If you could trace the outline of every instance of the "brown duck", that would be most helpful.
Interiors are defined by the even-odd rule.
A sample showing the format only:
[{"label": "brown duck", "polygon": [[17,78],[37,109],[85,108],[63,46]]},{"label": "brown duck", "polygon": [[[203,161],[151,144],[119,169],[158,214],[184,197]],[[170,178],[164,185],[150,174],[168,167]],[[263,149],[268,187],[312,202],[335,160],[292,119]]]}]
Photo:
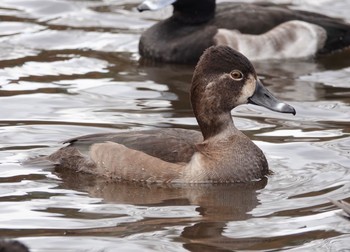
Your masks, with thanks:
[{"label": "brown duck", "polygon": [[214,46],[207,49],[200,58],[193,74],[190,97],[193,110],[201,132],[183,129],[161,129],[88,135],[68,140],[69,145],[48,156],[48,159],[58,166],[82,172],[90,173],[118,180],[167,183],[223,183],[246,182],[262,178],[269,173],[268,164],[263,152],[245,135],[235,127],[230,111],[237,106],[249,103],[265,107],[277,112],[296,114],[294,108],[289,105],[278,100],[262,85],[251,62],[242,54],[226,46]]}]

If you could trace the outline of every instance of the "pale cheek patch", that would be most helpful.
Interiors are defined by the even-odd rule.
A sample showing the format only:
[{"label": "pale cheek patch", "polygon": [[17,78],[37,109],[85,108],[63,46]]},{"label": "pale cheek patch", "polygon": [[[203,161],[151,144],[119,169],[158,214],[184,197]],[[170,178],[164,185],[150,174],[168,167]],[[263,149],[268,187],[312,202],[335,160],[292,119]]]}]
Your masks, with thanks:
[{"label": "pale cheek patch", "polygon": [[250,74],[247,79],[243,87],[242,87],[240,95],[236,101],[236,106],[241,104],[245,104],[248,102],[248,98],[250,98],[254,94],[256,87],[256,79]]},{"label": "pale cheek patch", "polygon": [[219,104],[219,100],[217,94],[217,84],[221,81],[226,78],[231,78],[225,75],[221,75],[218,81],[213,81],[209,82],[205,88],[205,98],[209,101],[214,102],[216,100]]},{"label": "pale cheek patch", "polygon": [[212,82],[208,83],[208,84],[205,89],[205,96],[202,97],[203,100],[204,98],[207,102],[208,103],[214,104],[217,99],[215,98],[217,98],[216,93],[216,88],[215,90],[216,84],[215,82]]},{"label": "pale cheek patch", "polygon": [[215,83],[216,82],[211,81],[213,82],[209,82],[205,88],[207,92],[208,89],[208,91],[212,89],[213,87],[214,89]]}]

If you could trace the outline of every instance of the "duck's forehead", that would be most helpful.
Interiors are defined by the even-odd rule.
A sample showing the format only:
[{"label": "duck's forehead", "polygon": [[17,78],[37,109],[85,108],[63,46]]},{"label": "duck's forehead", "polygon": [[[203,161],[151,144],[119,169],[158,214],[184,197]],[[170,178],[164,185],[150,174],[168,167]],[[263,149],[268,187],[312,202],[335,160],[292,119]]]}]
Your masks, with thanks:
[{"label": "duck's forehead", "polygon": [[216,67],[217,72],[216,73],[218,74],[229,73],[235,70],[239,70],[240,71],[246,76],[250,75],[255,76],[256,76],[256,73],[254,68],[252,64],[248,61],[242,61],[239,59],[235,59],[237,60],[232,59],[231,61],[222,62],[221,64],[217,69]]},{"label": "duck's forehead", "polygon": [[253,75],[256,75],[255,69],[249,60],[242,54],[230,48],[226,47],[215,47],[207,50],[201,60],[199,64],[208,71],[210,72],[223,73],[221,72],[228,73],[234,70],[239,70],[244,73],[249,73]]},{"label": "duck's forehead", "polygon": [[231,60],[230,64],[228,65],[231,70],[236,70],[234,69],[240,70],[240,71],[249,73],[253,75],[255,75],[255,70],[253,66],[249,60],[245,58],[235,57],[234,56]]}]

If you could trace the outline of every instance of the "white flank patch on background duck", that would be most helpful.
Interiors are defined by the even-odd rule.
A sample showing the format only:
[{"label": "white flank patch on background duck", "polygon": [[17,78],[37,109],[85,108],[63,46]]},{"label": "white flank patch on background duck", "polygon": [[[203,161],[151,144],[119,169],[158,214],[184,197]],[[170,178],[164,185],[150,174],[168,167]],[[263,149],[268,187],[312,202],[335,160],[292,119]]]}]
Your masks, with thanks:
[{"label": "white flank patch on background duck", "polygon": [[255,35],[243,34],[236,30],[218,29],[218,31],[214,38],[215,44],[220,45],[227,45],[239,51],[252,60],[276,59],[287,58],[296,58],[309,57],[315,55],[318,49],[323,47],[327,37],[326,30],[319,26],[301,21],[294,20],[286,22],[263,34],[259,35]]}]

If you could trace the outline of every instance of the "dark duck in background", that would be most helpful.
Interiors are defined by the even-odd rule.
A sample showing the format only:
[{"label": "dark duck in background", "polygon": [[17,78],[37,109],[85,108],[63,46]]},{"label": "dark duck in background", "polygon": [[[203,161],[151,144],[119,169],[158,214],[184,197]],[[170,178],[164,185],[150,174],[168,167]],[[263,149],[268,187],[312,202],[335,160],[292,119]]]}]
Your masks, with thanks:
[{"label": "dark duck in background", "polygon": [[350,25],[339,19],[330,17],[320,14],[298,10],[291,10],[286,7],[267,3],[258,3],[254,4],[225,2],[216,5],[215,0],[147,0],[138,6],[138,11],[155,10],[172,4],[174,8],[172,16],[167,19],[160,21],[145,31],[140,38],[139,47],[140,54],[143,58],[155,61],[178,63],[193,63],[197,61],[204,50],[212,45],[227,45],[241,52],[251,60],[259,60],[273,58],[277,59],[286,58],[297,58],[329,53],[350,46]]}]

